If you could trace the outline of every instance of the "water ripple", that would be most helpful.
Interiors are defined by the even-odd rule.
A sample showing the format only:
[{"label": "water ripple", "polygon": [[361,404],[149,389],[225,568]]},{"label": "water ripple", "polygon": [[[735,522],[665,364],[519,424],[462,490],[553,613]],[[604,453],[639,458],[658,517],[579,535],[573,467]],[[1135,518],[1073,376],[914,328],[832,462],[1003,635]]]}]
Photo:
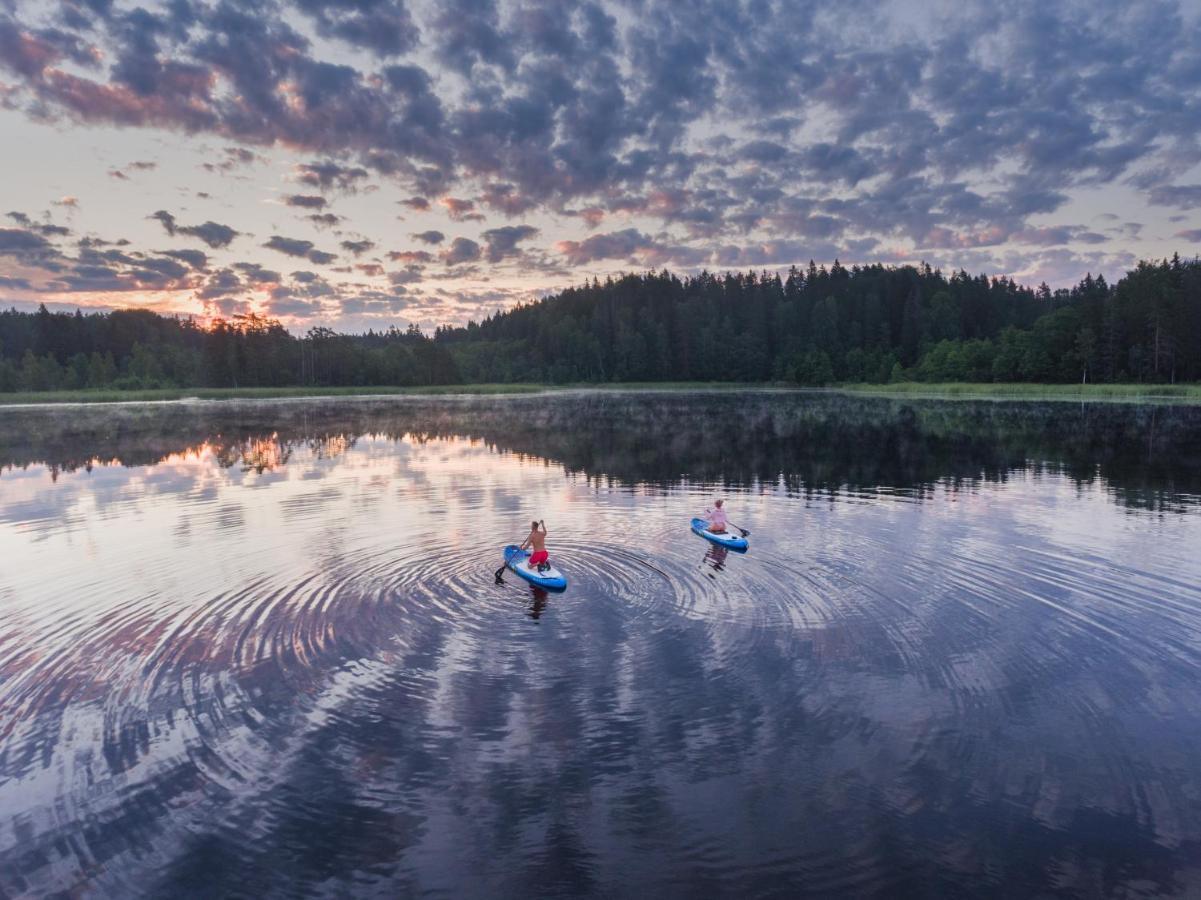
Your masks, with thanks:
[{"label": "water ripple", "polygon": [[[749,553],[725,553],[686,531],[687,513],[715,491],[709,482],[639,493],[576,479],[526,456],[485,456],[470,443],[362,441],[332,460],[297,452],[292,465],[324,465],[316,477],[226,483],[164,497],[161,521],[123,495],[82,554],[80,512],[12,525],[56,546],[57,576],[0,582],[0,808],[0,895],[76,893],[338,893],[517,893],[540,884],[575,892],[740,895],[913,893],[915,885],[994,890],[1009,879],[1032,889],[1075,860],[1096,861],[1102,837],[1082,849],[1063,835],[1115,834],[1142,862],[1124,862],[1162,893],[1184,893],[1195,883],[1155,849],[1193,847],[1201,838],[1192,741],[1201,718],[1201,591],[1190,567],[1164,568],[1163,542],[1182,547],[1198,535],[1193,521],[1118,532],[1110,506],[1101,513],[1118,538],[1081,545],[1078,530],[1033,537],[1024,519],[964,512],[947,496],[863,490],[812,503],[784,485],[724,491],[754,526]],[[503,535],[528,505],[554,511],[553,557],[572,582],[567,592],[549,597],[513,576],[494,582]],[[1039,489],[1016,483],[969,502],[1039,503]],[[1013,875],[1019,855],[1035,874]],[[115,540],[142,541],[121,556]]]}]

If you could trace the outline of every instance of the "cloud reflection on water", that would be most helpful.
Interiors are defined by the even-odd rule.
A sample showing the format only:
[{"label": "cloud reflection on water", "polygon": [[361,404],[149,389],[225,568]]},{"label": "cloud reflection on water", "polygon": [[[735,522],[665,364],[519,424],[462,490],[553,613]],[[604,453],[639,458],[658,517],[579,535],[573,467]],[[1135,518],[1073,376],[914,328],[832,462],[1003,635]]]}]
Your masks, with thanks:
[{"label": "cloud reflection on water", "polygon": [[[347,885],[368,893],[668,892],[748,895],[987,890],[1113,892],[1142,883],[1165,895],[1197,887],[1186,860],[1201,838],[1190,737],[1201,724],[1201,563],[1186,553],[1201,537],[1196,501],[1196,414],[1182,409],[1151,445],[1116,412],[1061,409],[1014,418],[1004,408],[875,403],[849,408],[793,398],[589,399],[585,402],[317,404],[297,426],[297,406],[134,412],[120,430],[93,412],[62,425],[31,416],[20,430],[1,424],[5,463],[113,457],[130,462],[52,479],[49,469],[5,472],[0,482],[0,709],[13,710],[0,735],[0,883],[2,892],[301,893]],[[542,603],[523,585],[491,583],[499,548],[534,514],[546,518],[572,588]],[[753,534],[751,551],[716,570],[686,520],[718,488]],[[664,437],[675,426],[689,438],[721,426],[730,434],[714,451]],[[279,447],[268,467],[242,463],[257,440]]]}]

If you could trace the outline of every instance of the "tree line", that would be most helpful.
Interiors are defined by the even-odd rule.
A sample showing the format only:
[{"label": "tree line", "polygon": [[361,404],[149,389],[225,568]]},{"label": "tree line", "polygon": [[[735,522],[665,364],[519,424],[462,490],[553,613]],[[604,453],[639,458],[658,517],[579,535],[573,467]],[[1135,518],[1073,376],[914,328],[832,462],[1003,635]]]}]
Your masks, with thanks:
[{"label": "tree line", "polygon": [[415,327],[348,336],[319,326],[296,338],[279,321],[253,314],[215,320],[206,328],[191,318],[162,316],[147,310],[120,310],[107,313],[50,313],[43,305],[35,314],[11,310],[0,313],[0,391],[33,391],[99,388],[345,386],[454,384],[461,380],[447,347],[438,345]]},{"label": "tree line", "polygon": [[682,279],[667,272],[633,275],[584,285],[459,328],[438,329],[435,340],[450,345],[461,375],[468,381],[647,381],[670,380],[790,381],[805,384],[902,381],[1165,382],[1201,380],[1201,260],[1183,261],[1178,256],[1157,263],[1141,262],[1115,285],[1089,275],[1071,289],[1028,288],[1008,279],[957,272],[948,276],[926,265],[891,267],[881,265],[792,268],[786,273],[706,273]]},{"label": "tree line", "polygon": [[806,384],[891,381],[1168,382],[1201,380],[1201,260],[1141,262],[1114,285],[1089,275],[1071,289],[1027,288],[1010,279],[908,266],[815,266],[781,273],[707,273],[685,278],[663,271],[596,280],[460,327],[440,327],[429,337],[415,327],[352,335],[315,327],[298,338],[275,320],[252,314],[217,320],[206,327],[189,318],[163,316],[140,309],[104,313],[0,312],[0,391],[99,388],[424,385],[486,382],[785,381]]}]

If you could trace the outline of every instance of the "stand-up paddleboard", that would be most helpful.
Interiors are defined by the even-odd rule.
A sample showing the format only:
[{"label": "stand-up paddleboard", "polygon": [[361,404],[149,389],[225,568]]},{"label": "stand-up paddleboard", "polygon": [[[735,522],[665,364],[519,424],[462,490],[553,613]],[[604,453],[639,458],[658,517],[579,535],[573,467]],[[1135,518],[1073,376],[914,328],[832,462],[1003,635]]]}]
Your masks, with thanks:
[{"label": "stand-up paddleboard", "polygon": [[724,533],[715,533],[708,530],[706,519],[694,518],[691,521],[691,530],[696,534],[715,544],[737,551],[744,552],[749,548],[749,542],[737,532],[732,530]]},{"label": "stand-up paddleboard", "polygon": [[504,548],[505,565],[519,576],[534,585],[549,591],[564,591],[567,586],[567,580],[565,576],[552,566],[541,572],[536,568],[529,565],[530,551],[521,549],[518,545],[509,545]]}]

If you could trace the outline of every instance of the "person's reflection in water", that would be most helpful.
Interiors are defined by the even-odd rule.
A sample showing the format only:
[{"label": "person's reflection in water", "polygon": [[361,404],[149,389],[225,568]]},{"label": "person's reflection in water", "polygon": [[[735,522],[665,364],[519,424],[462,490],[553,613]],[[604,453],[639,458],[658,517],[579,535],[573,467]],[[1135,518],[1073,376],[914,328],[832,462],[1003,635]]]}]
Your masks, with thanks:
[{"label": "person's reflection in water", "polygon": [[[709,565],[716,571],[722,571],[729,551],[726,547],[719,545],[711,545],[705,555],[703,562]],[[716,577],[711,573],[707,573],[712,578]]]},{"label": "person's reflection in water", "polygon": [[546,606],[549,595],[547,591],[541,588],[535,587],[531,587],[532,601],[530,608],[529,617],[535,620],[538,620]]}]

